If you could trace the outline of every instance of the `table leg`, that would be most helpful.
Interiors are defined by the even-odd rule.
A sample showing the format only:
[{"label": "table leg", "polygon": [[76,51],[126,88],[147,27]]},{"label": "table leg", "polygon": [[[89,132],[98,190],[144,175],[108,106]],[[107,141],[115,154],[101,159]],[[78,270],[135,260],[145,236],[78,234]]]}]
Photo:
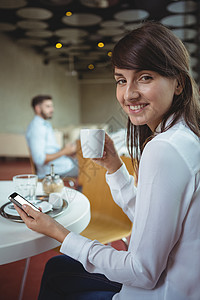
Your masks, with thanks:
[{"label": "table leg", "polygon": [[22,300],[23,296],[24,289],[27,276],[29,266],[30,262],[30,257],[26,259],[25,266],[22,279],[20,289],[19,298],[17,299]]}]

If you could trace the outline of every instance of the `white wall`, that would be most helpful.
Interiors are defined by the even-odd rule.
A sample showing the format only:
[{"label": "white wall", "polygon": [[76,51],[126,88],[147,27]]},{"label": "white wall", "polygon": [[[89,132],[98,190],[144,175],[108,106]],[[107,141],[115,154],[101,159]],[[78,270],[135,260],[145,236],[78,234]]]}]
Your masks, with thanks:
[{"label": "white wall", "polygon": [[127,119],[120,106],[117,100],[115,95],[116,85],[114,79],[109,78],[105,79],[88,79],[80,81],[80,88],[81,110],[81,119],[82,123],[108,123],[110,126],[112,131],[122,128],[126,127]]},{"label": "white wall", "polygon": [[44,93],[52,95],[54,102],[55,110],[52,122],[54,127],[64,127],[70,124],[78,124],[80,121],[80,104],[79,85],[76,77],[67,77],[65,74],[65,69],[57,64],[54,65],[51,63],[45,66],[42,61],[42,57],[37,54],[34,50],[22,46],[15,43],[6,36],[0,35],[1,48],[0,57],[0,132],[19,133],[24,133],[34,114],[30,105],[31,100],[35,95]]},{"label": "white wall", "polygon": [[0,35],[1,48],[0,57],[0,133],[25,133],[26,129],[34,114],[30,105],[32,97],[40,93],[52,95],[54,102],[55,110],[52,125],[57,128],[72,125],[77,125],[81,123],[109,123],[114,130],[126,126],[126,122],[115,96],[115,84],[111,74],[92,75],[87,79],[79,80],[75,77],[66,76],[64,67],[51,63],[44,65],[41,57],[33,49],[24,47],[16,43],[4,34]]}]

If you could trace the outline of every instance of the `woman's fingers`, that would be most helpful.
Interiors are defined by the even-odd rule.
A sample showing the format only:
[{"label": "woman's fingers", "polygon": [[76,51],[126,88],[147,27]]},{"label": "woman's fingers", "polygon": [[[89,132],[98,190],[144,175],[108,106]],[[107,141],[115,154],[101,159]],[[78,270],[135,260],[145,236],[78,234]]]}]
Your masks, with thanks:
[{"label": "woman's fingers", "polygon": [[38,211],[34,210],[30,205],[23,205],[22,207],[25,212],[30,216],[34,218],[38,215]]},{"label": "woman's fingers", "polygon": [[23,210],[18,207],[15,204],[15,208],[18,212],[22,219],[29,229],[33,230],[39,233],[41,233],[53,238],[62,243],[64,239],[69,232],[69,231],[60,224],[55,220],[46,214],[37,211],[28,205],[24,205],[22,206]]},{"label": "woman's fingers", "polygon": [[23,220],[28,218],[27,213],[25,212],[26,211],[20,208],[15,204],[14,205],[14,206],[16,210],[19,214]]},{"label": "woman's fingers", "polygon": [[121,167],[122,163],[122,162],[116,151],[113,140],[110,138],[108,134],[106,134],[105,137],[105,143],[103,156],[102,158],[98,158],[92,159],[94,162],[104,167],[108,172],[109,173],[113,173],[119,169]]},{"label": "woman's fingers", "polygon": [[24,209],[19,208],[19,207],[15,205],[14,204],[15,208],[27,226],[28,227],[32,229],[32,226],[33,222],[41,212],[38,212],[36,211],[28,205],[23,205],[22,208]]}]

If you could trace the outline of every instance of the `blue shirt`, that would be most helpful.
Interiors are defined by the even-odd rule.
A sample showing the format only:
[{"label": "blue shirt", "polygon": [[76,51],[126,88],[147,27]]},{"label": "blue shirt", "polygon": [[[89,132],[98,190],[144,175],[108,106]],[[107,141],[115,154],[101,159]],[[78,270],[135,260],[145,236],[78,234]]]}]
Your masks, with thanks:
[{"label": "blue shirt", "polygon": [[37,169],[37,173],[39,178],[44,178],[46,174],[50,174],[50,165],[54,163],[54,169],[55,173],[61,175],[61,176],[66,174],[74,167],[73,162],[70,158],[66,156],[62,156],[54,160],[53,160],[46,164],[44,164],[46,156],[46,154],[52,154],[58,152],[60,148],[56,141],[53,129],[51,124],[47,121],[40,117],[41,116],[36,115],[33,119],[29,125],[27,129],[26,136],[27,142],[31,152],[32,157]]}]

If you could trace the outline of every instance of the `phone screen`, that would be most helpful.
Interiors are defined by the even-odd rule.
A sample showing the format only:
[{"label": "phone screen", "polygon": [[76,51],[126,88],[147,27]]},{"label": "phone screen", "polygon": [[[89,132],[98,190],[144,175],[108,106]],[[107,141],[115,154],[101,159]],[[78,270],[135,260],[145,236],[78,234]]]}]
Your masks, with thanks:
[{"label": "phone screen", "polygon": [[22,196],[15,192],[16,193],[11,194],[9,197],[10,200],[21,208],[22,208],[22,205],[25,204],[31,206],[34,210],[39,211],[41,211],[31,203],[24,198]]}]

